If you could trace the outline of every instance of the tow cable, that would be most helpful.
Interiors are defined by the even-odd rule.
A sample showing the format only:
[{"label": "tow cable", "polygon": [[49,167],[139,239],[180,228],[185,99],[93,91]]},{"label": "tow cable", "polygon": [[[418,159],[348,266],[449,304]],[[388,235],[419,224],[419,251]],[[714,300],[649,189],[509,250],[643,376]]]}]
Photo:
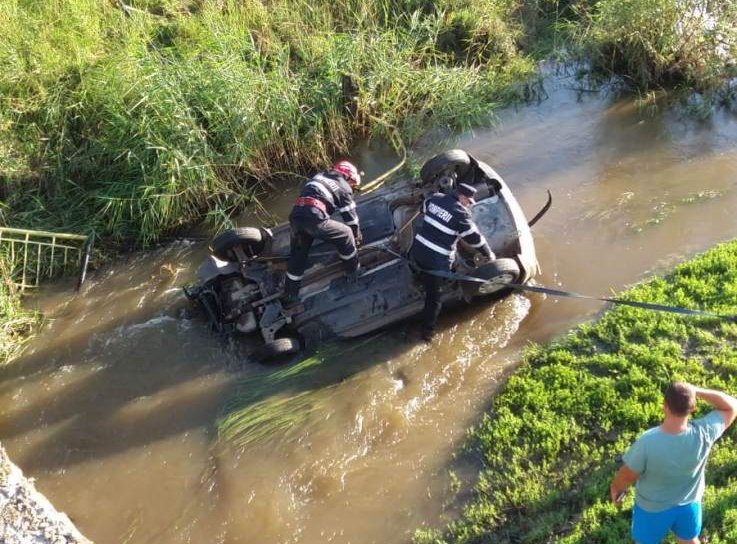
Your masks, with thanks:
[{"label": "tow cable", "polygon": [[[663,312],[685,315],[715,318],[732,322],[737,322],[737,315],[728,315],[707,311],[646,302],[633,301],[611,297],[600,297],[540,286],[515,283],[504,283],[503,286],[518,290],[538,293],[561,297],[592,300]],[[392,249],[385,246],[380,248],[397,257],[406,260],[412,269],[446,279],[484,284],[495,281],[462,274],[443,271],[422,269],[414,263],[407,257]]]},{"label": "tow cable", "polygon": [[633,301],[609,297],[598,297],[544,287],[522,284],[510,283],[506,285],[517,290],[527,291],[546,294],[553,296],[593,300],[628,306],[656,311],[695,316],[708,317],[715,318],[732,322],[737,322],[737,315],[728,315],[702,310],[691,309],[653,303]]}]

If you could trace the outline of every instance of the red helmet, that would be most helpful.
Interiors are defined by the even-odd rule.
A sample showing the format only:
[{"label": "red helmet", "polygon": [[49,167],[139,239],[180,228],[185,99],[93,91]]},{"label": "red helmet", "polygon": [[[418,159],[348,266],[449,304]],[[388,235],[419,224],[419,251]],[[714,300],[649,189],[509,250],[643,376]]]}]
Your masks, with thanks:
[{"label": "red helmet", "polygon": [[359,186],[361,182],[361,177],[360,173],[355,165],[350,162],[346,160],[341,160],[333,166],[332,170],[337,172],[343,175],[348,181],[352,186]]}]

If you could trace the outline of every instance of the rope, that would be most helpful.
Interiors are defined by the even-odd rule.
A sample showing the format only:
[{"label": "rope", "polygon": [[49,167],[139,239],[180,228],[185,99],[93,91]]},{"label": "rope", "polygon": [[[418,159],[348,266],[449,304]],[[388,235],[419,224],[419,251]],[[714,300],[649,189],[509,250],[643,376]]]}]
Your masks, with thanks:
[{"label": "rope", "polygon": [[[737,323],[737,315],[728,315],[697,309],[692,309],[647,302],[632,301],[611,297],[599,297],[546,287],[515,283],[507,283],[503,285],[517,290],[547,294],[553,296],[592,300],[656,311],[685,315],[714,318]],[[459,281],[464,281],[483,284],[494,281],[468,275],[454,273],[449,271],[423,269],[407,257],[387,247],[380,247],[385,251],[408,262],[410,266],[420,272],[447,279]]]},{"label": "rope", "polygon": [[737,322],[737,315],[728,315],[697,309],[692,309],[646,302],[633,301],[609,297],[598,297],[544,287],[542,286],[534,286],[522,284],[511,283],[507,286],[514,288],[514,289],[547,294],[554,296],[572,298],[593,300],[657,311],[686,315],[708,317],[715,318],[732,322]]},{"label": "rope", "polygon": [[371,119],[378,123],[383,125],[390,130],[390,141],[395,150],[399,150],[402,157],[399,163],[368,183],[359,188],[361,193],[367,193],[377,189],[383,185],[384,181],[404,166],[407,156],[406,148],[397,128],[376,117],[371,116]]}]

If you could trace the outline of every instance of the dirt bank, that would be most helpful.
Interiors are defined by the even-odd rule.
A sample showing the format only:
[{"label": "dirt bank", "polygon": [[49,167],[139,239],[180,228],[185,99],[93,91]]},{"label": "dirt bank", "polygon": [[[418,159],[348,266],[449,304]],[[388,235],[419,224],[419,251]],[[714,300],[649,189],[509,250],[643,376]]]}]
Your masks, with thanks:
[{"label": "dirt bank", "polygon": [[22,471],[11,462],[4,448],[0,444],[0,542],[7,544],[75,544],[91,543],[91,541],[82,536],[65,514],[57,511],[46,498],[35,489],[31,480],[24,477]]}]

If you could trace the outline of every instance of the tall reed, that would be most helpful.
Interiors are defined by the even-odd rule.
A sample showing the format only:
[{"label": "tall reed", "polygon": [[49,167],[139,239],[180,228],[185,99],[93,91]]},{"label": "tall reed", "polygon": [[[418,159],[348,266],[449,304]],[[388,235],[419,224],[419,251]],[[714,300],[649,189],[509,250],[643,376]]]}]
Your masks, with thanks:
[{"label": "tall reed", "polygon": [[595,71],[619,74],[640,88],[678,79],[698,88],[713,85],[733,68],[737,13],[734,3],[693,0],[544,0],[201,0],[129,0],[129,4],[88,0],[54,0],[47,2],[0,0],[0,200],[0,220],[22,226],[95,231],[109,239],[147,243],[164,234],[208,217],[215,224],[249,204],[278,179],[290,183],[289,173],[310,173],[349,151],[354,140],[384,135],[389,127],[397,127],[409,145],[431,126],[453,131],[488,122],[496,106],[525,96],[525,82],[535,74],[537,56],[561,35],[574,39],[558,46],[577,50]]},{"label": "tall reed", "polygon": [[615,73],[634,88],[644,90],[665,85],[681,84],[702,91],[720,87],[726,79],[737,75],[737,8],[733,2],[714,2],[706,0],[602,0],[580,4],[580,18],[570,27],[581,54],[590,65],[592,72],[602,74],[607,77]]},{"label": "tall reed", "polygon": [[[335,156],[347,153],[354,138],[378,136],[389,126],[398,126],[410,143],[430,125],[462,129],[485,120],[510,83],[531,73],[535,66],[516,53],[489,69],[471,52],[472,28],[458,38],[449,37],[454,2],[393,1],[289,2],[285,0],[236,2],[137,2],[127,13],[112,3],[77,0],[30,4],[6,0],[0,14],[0,33],[7,37],[0,45],[0,135],[8,143],[0,147],[0,171],[6,186],[7,220],[19,225],[62,226],[68,230],[94,228],[104,236],[147,242],[208,215],[216,219],[246,206],[265,185],[288,172],[307,172],[323,166]],[[456,55],[454,48],[469,48],[468,58]]]}]

